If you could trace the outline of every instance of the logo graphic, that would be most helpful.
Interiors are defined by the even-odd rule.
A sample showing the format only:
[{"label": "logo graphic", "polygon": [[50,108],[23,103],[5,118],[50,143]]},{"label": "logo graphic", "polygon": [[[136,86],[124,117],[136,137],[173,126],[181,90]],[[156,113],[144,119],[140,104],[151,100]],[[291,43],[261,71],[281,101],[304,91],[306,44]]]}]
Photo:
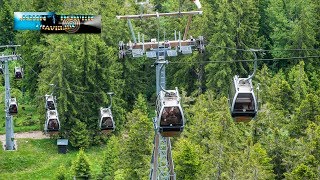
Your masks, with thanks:
[{"label": "logo graphic", "polygon": [[66,33],[70,34],[81,33],[101,33],[101,15],[58,15],[53,12],[14,12],[14,30],[37,30],[43,33]]}]

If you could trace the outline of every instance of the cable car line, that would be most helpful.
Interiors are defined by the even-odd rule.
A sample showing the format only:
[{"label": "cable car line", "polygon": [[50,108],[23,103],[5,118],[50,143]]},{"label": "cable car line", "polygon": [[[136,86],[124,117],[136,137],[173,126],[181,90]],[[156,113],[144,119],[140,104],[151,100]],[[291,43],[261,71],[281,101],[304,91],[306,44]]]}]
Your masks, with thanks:
[{"label": "cable car line", "polygon": [[[60,87],[56,86],[55,88],[62,90],[69,91],[73,93],[89,94],[100,95],[104,93],[92,92],[88,91],[84,91],[74,90],[62,87]],[[30,67],[31,71],[37,75],[39,78],[40,77],[38,73],[22,58],[20,56],[20,58],[26,65]],[[41,81],[48,85],[52,84],[50,83],[49,83],[46,81],[40,78],[39,79],[39,81]]]},{"label": "cable car line", "polygon": [[[189,62],[176,62],[170,61],[167,63],[172,64],[193,64],[210,63],[227,63],[244,62],[251,62],[255,61],[254,59],[245,59],[241,60],[237,60],[225,61],[219,60],[221,61],[205,61]],[[306,56],[302,57],[289,57],[281,58],[265,59],[256,59],[257,62],[258,61],[270,61],[287,60],[304,59],[320,58],[320,56]]]},{"label": "cable car line", "polygon": [[[52,135],[56,134],[60,131],[61,127],[61,125],[57,109],[56,98],[52,95],[47,95],[46,93],[45,97],[46,103],[45,102],[46,114],[46,120],[44,126],[44,132],[47,134]],[[100,108],[100,112],[99,127],[102,132],[102,133],[107,134],[115,130],[115,122],[111,111],[112,103],[112,98],[113,92],[109,92],[107,93],[110,97],[110,102],[107,108],[103,108],[103,107]],[[63,90],[85,94],[104,94],[102,93],[91,92],[85,91],[80,91],[68,89],[67,88],[57,87],[56,84],[54,88],[55,88]],[[12,105],[11,111],[12,108],[12,114],[16,114],[17,108],[17,104],[12,101],[13,103],[10,104],[10,108]],[[38,79],[41,81],[50,86],[53,85],[42,79]],[[37,75],[39,77],[40,77],[38,73],[30,66],[31,71]],[[21,61],[22,60],[28,67],[29,65],[24,59],[20,57]]]},{"label": "cable car line", "polygon": [[[320,51],[320,49],[311,49],[313,48],[308,49],[304,49],[300,48],[302,49],[272,49],[268,50],[262,49],[257,49],[257,51],[264,52],[280,51]],[[217,46],[208,44],[208,45],[205,46],[210,47],[225,49],[231,50],[244,51],[251,51],[247,49],[242,49],[229,47],[221,46]]]}]

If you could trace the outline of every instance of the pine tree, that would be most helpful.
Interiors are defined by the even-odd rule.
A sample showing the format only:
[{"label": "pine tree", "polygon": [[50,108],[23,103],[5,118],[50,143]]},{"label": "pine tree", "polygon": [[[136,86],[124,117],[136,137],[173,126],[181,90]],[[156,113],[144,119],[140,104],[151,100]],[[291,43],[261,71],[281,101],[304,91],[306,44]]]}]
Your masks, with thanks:
[{"label": "pine tree", "polygon": [[316,174],[310,170],[310,168],[304,164],[302,164],[298,165],[291,173],[286,173],[286,179],[292,180],[305,179],[314,179],[316,178]]},{"label": "pine tree", "polygon": [[271,158],[269,158],[267,152],[261,145],[261,144],[258,143],[252,146],[248,146],[246,150],[243,152],[242,157],[243,166],[239,166],[240,174],[239,179],[273,179],[275,175],[274,176],[273,171],[271,163]]},{"label": "pine tree", "polygon": [[78,179],[91,179],[92,177],[91,169],[91,165],[89,160],[83,149],[80,149],[79,153],[78,153],[76,158],[74,162],[73,160],[72,168],[74,175],[75,178]]},{"label": "pine tree", "polygon": [[[276,0],[271,0],[268,9],[268,15],[270,19],[270,25],[272,28],[271,36],[273,43],[273,49],[308,49],[313,48],[316,44],[316,26],[314,22],[316,22],[314,5],[311,0],[306,1],[300,0],[296,1],[292,0],[288,1]],[[311,51],[275,51],[271,53],[276,57],[306,56],[310,55]],[[291,68],[287,65],[293,65],[297,63],[297,59],[295,62],[294,60],[289,62],[283,62],[280,67],[284,67]]]},{"label": "pine tree", "polygon": [[67,174],[66,169],[64,165],[60,165],[58,170],[57,177],[58,180],[66,180],[67,178]]},{"label": "pine tree", "polygon": [[189,140],[187,139],[179,139],[178,143],[177,141],[173,152],[173,157],[175,164],[175,172],[177,175],[177,179],[183,179],[190,180],[195,178],[200,171],[201,169],[201,164],[200,159],[201,153],[201,149],[199,145],[196,145]]},{"label": "pine tree", "polygon": [[317,119],[320,115],[320,106],[319,102],[320,100],[319,96],[316,95],[318,94],[308,94],[305,99],[301,102],[300,106],[297,108],[294,119],[293,118],[292,129],[292,133],[295,135],[302,135],[304,134],[304,130],[307,128],[308,124],[308,122],[316,122]]},{"label": "pine tree", "polygon": [[2,45],[11,44],[15,44],[13,43],[14,39],[13,24],[13,12],[10,4],[8,1],[4,1],[1,7],[0,16],[0,25],[1,23],[0,30],[0,44]]},{"label": "pine tree", "polygon": [[308,92],[308,88],[309,82],[308,78],[304,70],[304,65],[306,64],[302,61],[300,61],[300,63],[293,67],[290,71],[288,75],[288,81],[291,86],[294,93],[292,95],[293,100],[294,100],[293,105],[297,105],[297,107],[306,96]]},{"label": "pine tree", "polygon": [[112,136],[108,141],[106,150],[105,152],[104,161],[102,165],[102,174],[105,179],[114,179],[116,174],[115,173],[118,168],[121,159],[120,156],[121,152],[120,151],[121,148],[120,143],[120,139],[115,136]]},{"label": "pine tree", "polygon": [[152,144],[152,137],[153,133],[152,128],[153,127],[151,121],[145,111],[146,103],[142,95],[139,95],[137,100],[133,111],[127,115],[128,125],[128,137],[124,143],[124,153],[121,157],[127,160],[121,164],[121,168],[126,172],[126,179],[147,179],[149,172],[149,166],[151,154]]},{"label": "pine tree", "polygon": [[86,124],[82,122],[77,119],[73,119],[74,125],[71,129],[70,135],[69,139],[72,146],[78,148],[84,148],[84,149],[89,147],[90,143],[89,138],[89,133],[86,127]]},{"label": "pine tree", "polygon": [[212,61],[216,61],[219,60],[226,61],[226,63],[211,63],[205,66],[205,70],[207,77],[207,84],[206,84],[208,88],[212,88],[218,92],[218,93],[227,94],[228,89],[226,85],[228,85],[233,75],[232,71],[233,67],[228,61],[232,61],[235,56],[236,51],[222,48],[214,48],[209,46],[220,46],[224,47],[235,48],[236,45],[234,41],[235,35],[234,28],[235,30],[235,15],[232,11],[229,3],[225,0],[218,2],[218,8],[214,20],[217,24],[212,27],[214,31],[212,36],[210,38],[210,42],[207,48],[210,53],[210,57],[208,58]]},{"label": "pine tree", "polygon": [[[232,10],[235,14],[234,22],[236,27],[234,40],[237,49],[245,49],[256,48],[261,47],[261,37],[258,37],[260,14],[259,16],[258,2],[253,0],[242,1],[236,0],[237,1],[232,1],[231,6]],[[247,77],[252,71],[250,68],[252,67],[252,63],[238,63],[236,68],[240,76]],[[236,51],[235,59],[252,59],[252,53],[247,52],[243,51]]]}]

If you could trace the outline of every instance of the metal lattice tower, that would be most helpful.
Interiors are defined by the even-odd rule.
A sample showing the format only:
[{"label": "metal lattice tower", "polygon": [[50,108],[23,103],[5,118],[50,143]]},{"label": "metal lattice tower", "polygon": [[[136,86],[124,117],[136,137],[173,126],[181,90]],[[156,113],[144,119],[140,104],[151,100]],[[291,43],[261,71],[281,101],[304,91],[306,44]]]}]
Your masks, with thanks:
[{"label": "metal lattice tower", "polygon": [[[5,105],[6,119],[5,123],[6,133],[6,139],[5,150],[15,150],[16,148],[14,141],[13,121],[13,117],[12,116],[9,112],[10,100],[11,100],[10,87],[10,80],[9,65],[9,61],[18,60],[20,56],[15,54],[15,53],[11,55],[4,55],[2,52],[2,55],[0,57],[1,63],[4,64],[5,88]],[[15,48],[21,45],[6,45],[4,46],[0,46],[0,48]]]},{"label": "metal lattice tower", "polygon": [[[192,48],[195,48],[201,52],[204,50],[203,37],[201,36],[197,39],[186,39],[189,28],[191,22],[191,18],[193,15],[202,14],[202,11],[191,11],[187,12],[161,13],[149,14],[131,15],[121,16],[117,16],[117,19],[127,19],[133,41],[126,44],[119,42],[119,58],[124,58],[127,54],[131,54],[134,57],[141,57],[145,55],[149,58],[155,59],[156,73],[156,93],[158,94],[166,85],[166,80],[165,65],[169,62],[165,60],[168,55],[170,57],[179,55],[177,53],[186,54],[192,54]],[[158,18],[161,16],[181,16],[183,15],[188,15],[189,17],[188,22],[186,26],[184,35],[182,41],[179,33],[179,39],[177,39],[177,35],[175,31],[175,40],[170,41],[166,40],[160,42],[159,37],[159,29],[158,32],[158,38],[156,41],[144,42],[144,37],[142,34],[142,42],[140,42],[140,34],[138,34],[138,43],[130,20],[131,19],[137,19],[154,17]],[[160,121],[157,116],[153,118],[154,130],[155,130],[154,145],[151,162],[150,176],[150,180],[175,180],[176,176],[174,172],[174,166],[171,149],[171,142],[169,137],[162,137],[157,126],[157,122]]]}]

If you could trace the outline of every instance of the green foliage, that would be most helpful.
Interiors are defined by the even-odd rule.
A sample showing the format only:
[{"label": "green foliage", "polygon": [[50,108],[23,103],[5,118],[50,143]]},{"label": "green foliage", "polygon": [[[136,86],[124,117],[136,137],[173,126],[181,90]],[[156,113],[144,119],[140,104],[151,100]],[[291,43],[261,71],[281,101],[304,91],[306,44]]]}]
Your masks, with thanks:
[{"label": "green foliage", "polygon": [[121,153],[120,152],[120,145],[119,138],[112,136],[108,141],[105,153],[103,165],[102,163],[102,174],[105,179],[113,179],[113,176],[115,179],[117,169],[118,169],[120,162],[121,158],[120,157]]},{"label": "green foliage", "polygon": [[[216,46],[221,46],[225,47],[226,46],[232,48],[236,46],[236,43],[234,42],[235,32],[232,30],[235,28],[235,24],[234,20],[236,15],[231,11],[230,3],[226,1],[222,1],[218,3],[218,8],[214,19],[217,23],[213,28],[214,32],[211,37],[209,45]],[[219,92],[226,94],[228,92],[226,84],[228,84],[231,78],[232,66],[230,63],[216,64],[218,63],[211,63],[207,65],[206,64],[205,69],[207,77],[207,87],[212,88]],[[213,48],[209,46],[208,51],[212,53],[209,59],[213,61],[216,60],[230,61],[234,58],[236,51],[230,51],[225,49]]]},{"label": "green foliage", "polygon": [[67,172],[65,166],[61,165],[60,165],[58,170],[57,177],[58,180],[66,180],[67,178],[67,174],[66,176]]},{"label": "green foliage", "polygon": [[291,173],[286,173],[286,178],[291,180],[306,179],[314,179],[316,178],[316,174],[315,173],[311,171],[309,167],[303,164],[301,164],[295,168]]},{"label": "green foliage", "polygon": [[315,94],[308,94],[305,99],[301,102],[300,106],[297,108],[296,113],[294,120],[294,124],[293,129],[294,127],[293,133],[296,134],[302,134],[305,129],[307,128],[308,124],[309,121],[316,122],[316,120],[320,115],[320,106],[319,102],[320,102],[319,96],[318,96]]},{"label": "green foliage", "polygon": [[[57,179],[58,171],[59,167],[62,166],[66,167],[65,176],[68,179],[72,179],[71,170],[72,163],[76,158],[78,151],[69,150],[67,154],[58,154],[57,146],[55,139],[17,139],[18,145],[18,150],[14,152],[10,151],[0,151],[0,158],[1,162],[0,167],[1,179],[15,179],[19,180],[30,179]],[[94,176],[96,176],[100,170],[99,164],[102,163],[102,159],[104,148],[102,147],[92,147],[86,151],[86,154],[90,160],[92,164],[91,168]]]},{"label": "green foliage", "polygon": [[[145,179],[148,177],[150,157],[151,157],[152,141],[153,127],[151,121],[148,117],[145,107],[146,107],[146,101],[140,94],[135,104],[135,107],[132,112],[127,115],[128,127],[127,138],[124,140],[123,153],[121,156],[121,162],[120,168],[125,170],[126,179]],[[125,159],[125,161],[122,160]]]},{"label": "green foliage", "polygon": [[92,178],[91,169],[91,165],[88,158],[83,149],[80,149],[80,150],[77,156],[75,162],[74,160],[72,164],[72,168],[74,175],[75,178],[76,176],[76,179],[90,179]]},{"label": "green foliage", "polygon": [[1,4],[0,19],[0,25],[1,23],[0,30],[0,45],[12,44],[14,39],[13,24],[13,12],[10,3],[11,2],[5,1]]},{"label": "green foliage", "polygon": [[199,145],[196,145],[189,140],[187,139],[181,139],[175,144],[176,150],[174,150],[173,157],[175,161],[175,170],[177,175],[177,179],[184,179],[189,180],[194,178],[200,172],[201,168],[201,163],[200,158],[202,154],[201,153],[201,149]]},{"label": "green foliage", "polygon": [[246,173],[239,175],[243,177],[239,179],[273,179],[274,177],[273,170],[271,162],[271,158],[269,158],[266,150],[259,143],[252,146],[248,147],[242,155],[244,156],[242,160],[244,160],[243,166],[240,167],[241,170],[242,168],[242,172],[246,172]]},{"label": "green foliage", "polygon": [[[203,55],[196,52],[191,55],[167,59],[171,62],[184,62],[180,64],[168,64],[166,69],[168,90],[177,87],[185,91],[188,99],[193,99],[185,109],[186,125],[182,137],[173,139],[173,152],[177,178],[188,179],[319,179],[320,138],[320,81],[319,58],[295,59],[259,62],[257,74],[253,80],[254,88],[259,83],[259,100],[261,104],[258,115],[254,120],[248,123],[235,123],[230,116],[227,97],[231,78],[236,74],[246,78],[252,69],[252,62],[231,62],[240,59],[253,59],[250,52],[234,50],[234,48],[244,49],[255,48],[272,49],[270,52],[258,53],[259,58],[267,58],[317,56],[318,50],[292,51],[281,49],[318,49],[320,41],[320,17],[319,13],[320,5],[318,0],[297,0],[223,1],[202,0],[203,14],[199,16],[194,16],[187,37],[204,35],[206,43],[206,51]],[[0,14],[0,45],[15,42],[22,45],[18,50],[23,59],[18,63],[11,63],[10,70],[16,65],[24,66],[25,76],[22,81],[11,81],[11,94],[18,99],[19,113],[14,119],[15,132],[43,129],[45,110],[43,96],[52,92],[57,97],[59,116],[62,130],[61,135],[68,137],[72,146],[79,148],[87,148],[91,161],[91,178],[98,177],[109,179],[147,179],[149,173],[153,131],[151,116],[154,109],[146,104],[154,104],[155,98],[154,68],[151,61],[146,58],[134,59],[128,56],[122,60],[118,59],[118,41],[128,42],[132,38],[125,21],[115,19],[116,15],[128,14],[151,13],[154,7],[146,7],[142,9],[131,0],[111,1],[35,0],[31,2],[22,0],[0,1],[2,8]],[[62,156],[56,155],[56,145],[48,140],[30,141],[19,141],[19,149],[14,155],[9,152],[0,152],[0,174],[5,179],[52,179],[60,165],[59,177],[69,179],[70,174],[64,172],[63,167],[70,167],[75,152]],[[102,14],[102,35],[47,35],[29,31],[13,32],[13,12],[22,12],[27,11],[54,11],[60,14]],[[112,109],[116,127],[115,136],[102,136],[98,129],[99,107],[106,107],[109,103],[107,92],[115,92]],[[173,39],[174,30],[183,32],[187,21],[186,17],[164,17],[159,19],[160,25],[160,40],[165,30],[167,39]],[[148,20],[131,20],[136,33],[144,34],[145,42],[158,36],[158,21]],[[170,12],[179,10],[179,2],[175,0],[152,1],[160,12]],[[195,6],[191,1],[182,1],[180,11],[194,10]],[[4,119],[2,117],[0,133],[4,133]],[[107,147],[96,146],[106,139]],[[222,61],[225,63],[207,63],[207,61]],[[56,84],[54,92],[50,84]],[[0,100],[4,102],[2,92]],[[0,115],[4,117],[4,110]]]},{"label": "green foliage", "polygon": [[70,135],[69,139],[72,146],[76,148],[84,148],[84,149],[89,147],[90,143],[89,138],[89,133],[86,127],[86,124],[76,119],[74,119],[75,125],[71,128]]},{"label": "green foliage", "polygon": [[[274,49],[304,49],[313,48],[317,44],[316,39],[316,23],[315,25],[316,20],[314,14],[315,12],[314,5],[311,0],[305,1],[301,0],[295,1],[291,0],[289,1],[275,0],[271,0],[267,11],[270,20],[270,24],[272,28],[271,35],[272,40]],[[274,57],[299,56],[305,56],[311,53],[307,51],[276,51],[272,52]],[[297,61],[289,61],[291,62],[283,63],[279,64],[283,67],[289,68],[293,65],[297,63]]]}]

